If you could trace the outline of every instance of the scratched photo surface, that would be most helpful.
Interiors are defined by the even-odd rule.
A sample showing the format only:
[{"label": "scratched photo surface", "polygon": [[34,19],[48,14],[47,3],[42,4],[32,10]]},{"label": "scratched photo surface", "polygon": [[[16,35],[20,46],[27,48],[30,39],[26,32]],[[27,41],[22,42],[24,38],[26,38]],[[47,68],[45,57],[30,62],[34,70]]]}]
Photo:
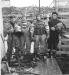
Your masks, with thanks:
[{"label": "scratched photo surface", "polygon": [[1,25],[0,26],[0,38],[1,60],[1,75],[69,75],[69,0],[0,0],[0,21]]}]

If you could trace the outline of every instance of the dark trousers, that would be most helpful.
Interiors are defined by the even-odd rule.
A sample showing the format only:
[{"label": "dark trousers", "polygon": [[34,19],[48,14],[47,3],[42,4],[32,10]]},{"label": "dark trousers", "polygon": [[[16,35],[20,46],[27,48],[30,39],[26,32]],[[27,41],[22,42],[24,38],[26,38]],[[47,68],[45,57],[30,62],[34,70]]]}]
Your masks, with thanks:
[{"label": "dark trousers", "polygon": [[59,40],[59,34],[55,32],[52,32],[51,31],[50,36],[48,40],[48,49],[52,49],[50,50],[55,49],[56,51]]},{"label": "dark trousers", "polygon": [[10,59],[12,55],[13,45],[13,34],[10,33],[8,36],[8,40],[7,41],[8,45],[7,56],[8,61],[10,64]]},{"label": "dark trousers", "polygon": [[[30,39],[30,33],[28,32],[26,33],[22,32],[20,36],[20,34],[19,32],[19,36],[15,35],[14,36],[14,43],[13,44],[15,45],[13,45],[16,49],[21,51],[23,53],[21,54],[30,53],[31,42]],[[18,51],[17,50],[17,52],[18,52]]]},{"label": "dark trousers", "polygon": [[[58,42],[55,38],[55,40],[50,38],[48,40],[48,49],[52,49],[51,50],[55,49],[56,51],[58,43]],[[52,40],[52,41],[51,42],[51,40]],[[54,40],[54,41],[53,42],[53,40]]]},{"label": "dark trousers", "polygon": [[17,32],[14,33],[9,35],[8,39],[7,43],[8,41],[8,45],[7,56],[8,61],[10,62],[10,59],[12,55],[12,51],[14,47],[15,48],[18,55],[18,51],[21,50],[22,52],[23,48],[22,42],[23,38],[23,34],[19,32],[15,33]]}]

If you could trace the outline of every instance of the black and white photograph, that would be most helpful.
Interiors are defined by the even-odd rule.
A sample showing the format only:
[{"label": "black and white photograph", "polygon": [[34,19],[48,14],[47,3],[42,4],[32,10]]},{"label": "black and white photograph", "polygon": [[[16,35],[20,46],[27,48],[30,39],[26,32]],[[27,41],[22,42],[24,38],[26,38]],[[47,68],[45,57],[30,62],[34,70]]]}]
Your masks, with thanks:
[{"label": "black and white photograph", "polygon": [[69,0],[0,0],[0,75],[69,75]]}]

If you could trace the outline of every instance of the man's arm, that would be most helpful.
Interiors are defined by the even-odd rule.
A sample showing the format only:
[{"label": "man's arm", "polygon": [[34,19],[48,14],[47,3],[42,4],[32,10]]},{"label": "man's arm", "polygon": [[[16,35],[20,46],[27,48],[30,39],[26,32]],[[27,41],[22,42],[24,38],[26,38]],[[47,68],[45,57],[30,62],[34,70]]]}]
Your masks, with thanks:
[{"label": "man's arm", "polygon": [[64,29],[65,31],[67,29],[65,24],[62,22]]},{"label": "man's arm", "polygon": [[55,31],[55,27],[52,27],[50,20],[48,23],[50,30]]},{"label": "man's arm", "polygon": [[34,24],[32,23],[30,29],[31,35],[33,38],[34,30]]},{"label": "man's arm", "polygon": [[48,23],[45,23],[45,27],[47,34],[47,38],[49,38],[49,36],[50,28]]}]

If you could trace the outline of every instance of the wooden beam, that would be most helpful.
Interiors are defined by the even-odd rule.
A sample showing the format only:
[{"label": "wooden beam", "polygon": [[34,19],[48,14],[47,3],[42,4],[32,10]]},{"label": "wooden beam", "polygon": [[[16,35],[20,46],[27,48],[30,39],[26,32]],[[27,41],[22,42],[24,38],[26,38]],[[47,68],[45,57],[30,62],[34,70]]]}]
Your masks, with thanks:
[{"label": "wooden beam", "polygon": [[2,1],[0,0],[0,49],[1,53],[0,51],[1,55],[0,53],[1,56],[0,61],[1,61],[5,54],[4,44],[3,39],[4,38],[3,35],[3,23],[2,10]]},{"label": "wooden beam", "polygon": [[69,45],[61,45],[58,47],[63,48],[69,48]]},{"label": "wooden beam", "polygon": [[40,13],[40,0],[39,1],[39,15]]},{"label": "wooden beam", "polygon": [[61,69],[60,68],[58,64],[54,58],[52,56],[51,59],[47,59],[46,61],[47,65],[46,68],[47,66],[47,72],[48,70],[47,74],[42,74],[45,75],[62,75]]},{"label": "wooden beam", "polygon": [[68,54],[69,56],[69,51],[57,51],[56,54],[60,54],[58,55],[63,54]]},{"label": "wooden beam", "polygon": [[61,41],[69,41],[69,39],[61,39]]}]

